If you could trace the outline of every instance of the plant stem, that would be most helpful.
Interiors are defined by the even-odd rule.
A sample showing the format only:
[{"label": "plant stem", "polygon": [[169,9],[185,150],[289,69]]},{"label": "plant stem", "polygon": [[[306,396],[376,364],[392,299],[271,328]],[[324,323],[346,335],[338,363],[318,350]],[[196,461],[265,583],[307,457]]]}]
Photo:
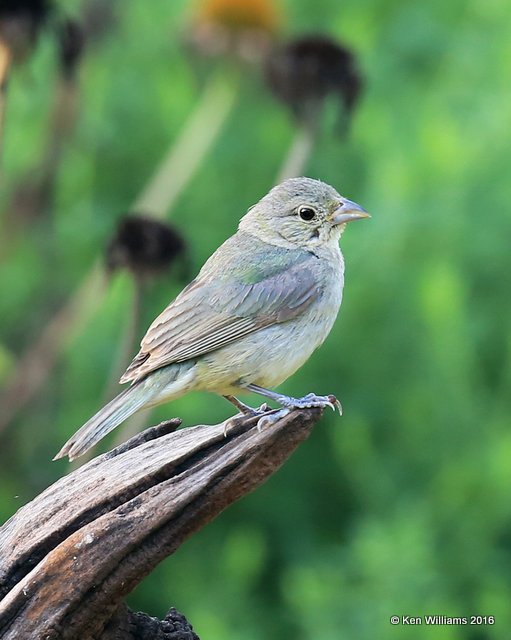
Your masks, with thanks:
[{"label": "plant stem", "polygon": [[[235,103],[238,85],[234,78],[230,82],[220,73],[215,73],[211,77],[195,109],[192,113],[181,134],[133,205],[132,211],[143,211],[159,218],[163,218],[188,184],[218,137]],[[48,323],[33,344],[29,346],[19,360],[0,397],[0,404],[3,408],[0,424],[0,433],[19,412],[40,390],[65,346],[86,326],[100,307],[106,292],[106,287],[98,288],[98,283],[103,281],[102,259],[100,257],[63,306]]]},{"label": "plant stem", "polygon": [[64,304],[43,329],[36,341],[28,347],[23,355],[18,361],[17,366],[2,392],[0,399],[2,410],[0,417],[0,433],[43,385],[56,362],[58,356],[85,327],[98,308],[105,292],[105,280],[101,263],[99,260],[69,300]]},{"label": "plant stem", "polygon": [[114,361],[108,380],[104,399],[105,403],[109,401],[118,393],[119,387],[119,380],[136,352],[136,345],[140,338],[142,309],[143,307],[144,283],[141,277],[133,274],[132,279],[133,287],[130,317],[122,337],[117,356]]},{"label": "plant stem", "polygon": [[7,87],[12,57],[9,47],[0,39],[0,166],[3,147],[3,133],[4,129],[7,94]]},{"label": "plant stem", "polygon": [[302,176],[317,140],[317,128],[306,123],[300,124],[287,155],[278,174],[277,184],[289,178]]},{"label": "plant stem", "polygon": [[178,138],[161,162],[151,179],[133,205],[132,210],[158,218],[164,218],[167,211],[175,202],[196,172],[214,142],[217,138],[234,104],[237,94],[237,83],[226,78],[223,73],[218,72],[213,75],[205,89],[201,99]]}]

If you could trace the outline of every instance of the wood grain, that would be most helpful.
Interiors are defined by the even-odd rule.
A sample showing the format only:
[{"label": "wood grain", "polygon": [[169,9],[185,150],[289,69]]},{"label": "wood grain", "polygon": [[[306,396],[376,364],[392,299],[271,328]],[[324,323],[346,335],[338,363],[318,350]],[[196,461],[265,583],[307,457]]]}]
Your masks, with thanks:
[{"label": "wood grain", "polygon": [[218,515],[227,506],[264,482],[308,436],[321,414],[319,409],[295,410],[271,427],[258,432],[255,418],[239,418],[224,436],[225,424],[196,426],[175,431],[180,420],[168,421],[139,434],[123,445],[94,459],[56,482],[15,514],[0,530],[0,638],[7,640],[63,639],[152,638],[192,639],[197,637],[173,609],[163,621],[129,611],[122,600],[158,563],[171,554],[190,536]]}]

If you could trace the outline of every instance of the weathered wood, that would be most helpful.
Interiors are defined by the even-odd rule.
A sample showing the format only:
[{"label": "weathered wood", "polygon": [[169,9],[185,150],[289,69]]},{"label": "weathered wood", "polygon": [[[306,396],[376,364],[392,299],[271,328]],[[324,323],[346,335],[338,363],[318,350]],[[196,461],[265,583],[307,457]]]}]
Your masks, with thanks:
[{"label": "weathered wood", "polygon": [[[257,431],[255,418],[241,418],[224,436],[224,424],[196,426],[174,432],[180,420],[170,421],[148,430],[108,453],[98,457],[58,481],[21,509],[0,530],[0,637],[6,640],[67,639],[125,639],[150,637],[180,640],[197,638],[188,627],[175,631],[174,620],[160,621],[129,611],[123,604],[123,599],[159,562],[172,553],[191,535],[215,517],[230,504],[265,481],[309,434],[321,415],[317,408],[293,412],[270,428]],[[157,636],[155,624],[160,624]]]}]

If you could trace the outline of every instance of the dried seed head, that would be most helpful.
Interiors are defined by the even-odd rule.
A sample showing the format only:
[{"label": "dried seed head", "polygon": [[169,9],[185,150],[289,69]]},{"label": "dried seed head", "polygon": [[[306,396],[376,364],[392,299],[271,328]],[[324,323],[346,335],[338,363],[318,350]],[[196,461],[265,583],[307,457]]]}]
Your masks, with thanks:
[{"label": "dried seed head", "polygon": [[180,234],[169,224],[138,215],[130,215],[121,219],[116,230],[107,247],[106,256],[106,263],[108,270],[113,271],[123,268],[128,268],[135,276],[145,276],[164,271],[179,257],[185,253],[186,245]]},{"label": "dried seed head", "polygon": [[9,50],[14,62],[21,62],[27,57],[36,43],[41,28],[46,22],[53,9],[52,2],[48,0],[0,0],[0,39]]},{"label": "dried seed head", "polygon": [[268,0],[203,0],[198,9],[200,18],[206,21],[218,22],[233,30],[241,30],[249,28],[259,28],[268,31],[274,31],[277,22],[274,4]]},{"label": "dried seed head", "polygon": [[238,58],[251,61],[258,60],[267,52],[279,23],[279,17],[274,4],[271,0],[202,0],[198,5],[193,21],[188,33],[187,39],[194,49],[205,56],[228,55],[233,55]]},{"label": "dried seed head", "polygon": [[362,81],[356,66],[354,54],[344,46],[329,38],[321,35],[309,35],[297,38],[278,48],[266,59],[265,74],[268,85],[276,97],[289,106],[298,120],[305,121],[317,115],[318,108],[329,94],[335,94],[340,98],[343,115],[350,116],[361,91]]}]

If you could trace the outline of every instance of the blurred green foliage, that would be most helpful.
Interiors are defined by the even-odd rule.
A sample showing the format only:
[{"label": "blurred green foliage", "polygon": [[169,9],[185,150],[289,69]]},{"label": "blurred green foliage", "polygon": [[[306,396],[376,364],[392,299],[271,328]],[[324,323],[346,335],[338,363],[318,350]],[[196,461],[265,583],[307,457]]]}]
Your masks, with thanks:
[{"label": "blurred green foliage", "polygon": [[[287,0],[282,10],[286,35],[314,30],[339,38],[357,51],[367,86],[347,139],[338,139],[326,125],[307,172],[330,183],[373,213],[372,221],[349,228],[342,241],[347,265],[345,294],[341,315],[325,346],[281,389],[291,394],[336,393],[343,400],[344,417],[327,413],[310,439],[264,487],[235,505],[158,567],[130,597],[130,605],[161,617],[171,604],[186,614],[204,640],[380,638],[506,639],[511,627],[509,588],[511,577],[511,288],[510,143],[511,7],[506,0],[409,1],[405,0]],[[60,169],[51,217],[24,230],[0,270],[1,311],[0,380],[7,376],[18,356],[85,273],[183,125],[200,96],[201,82],[182,45],[181,33],[191,6],[185,2],[123,0],[109,35],[87,50],[79,72],[80,98],[78,123]],[[100,312],[65,352],[43,390],[0,438],[0,517],[5,519],[67,470],[64,463],[49,462],[64,440],[99,407],[130,306],[132,287],[128,275],[115,276]],[[260,73],[255,69],[244,73],[237,104],[218,142],[170,215],[189,243],[194,271],[236,227],[239,217],[270,188],[293,136],[293,121],[264,87]],[[13,73],[9,88],[3,161],[4,183],[1,200],[4,213],[14,188],[41,159],[55,84],[55,53],[50,37],[43,35],[33,56]],[[187,424],[222,421],[232,411],[224,400],[196,393],[159,409],[152,422],[179,414]],[[401,615],[494,615],[494,626],[393,627],[388,618]],[[153,283],[144,310],[144,327],[183,286],[172,274]],[[78,1],[61,3],[78,13]]]}]

